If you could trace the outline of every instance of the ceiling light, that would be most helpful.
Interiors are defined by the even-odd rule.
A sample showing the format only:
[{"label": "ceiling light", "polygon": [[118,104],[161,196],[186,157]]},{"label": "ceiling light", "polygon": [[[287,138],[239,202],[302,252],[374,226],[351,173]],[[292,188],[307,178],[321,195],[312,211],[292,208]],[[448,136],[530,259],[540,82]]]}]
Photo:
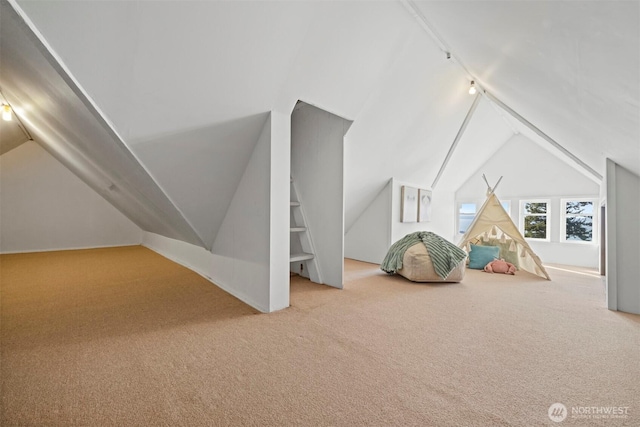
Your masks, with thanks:
[{"label": "ceiling light", "polygon": [[4,104],[2,107],[2,119],[5,121],[11,121],[12,119],[12,115],[11,108],[8,104]]},{"label": "ceiling light", "polygon": [[470,84],[469,93],[469,94],[473,95],[477,92],[474,81],[472,80]]}]

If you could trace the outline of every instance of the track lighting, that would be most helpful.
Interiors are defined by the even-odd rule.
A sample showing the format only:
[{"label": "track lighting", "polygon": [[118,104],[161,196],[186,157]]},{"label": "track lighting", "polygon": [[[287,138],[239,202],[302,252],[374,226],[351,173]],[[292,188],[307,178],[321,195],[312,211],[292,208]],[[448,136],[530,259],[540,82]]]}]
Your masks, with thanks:
[{"label": "track lighting", "polygon": [[469,93],[471,95],[477,94],[475,93],[477,92],[474,81],[472,80],[470,84]]},{"label": "track lighting", "polygon": [[7,104],[3,104],[2,109],[2,119],[5,121],[11,121],[12,119],[12,114],[11,107]]}]

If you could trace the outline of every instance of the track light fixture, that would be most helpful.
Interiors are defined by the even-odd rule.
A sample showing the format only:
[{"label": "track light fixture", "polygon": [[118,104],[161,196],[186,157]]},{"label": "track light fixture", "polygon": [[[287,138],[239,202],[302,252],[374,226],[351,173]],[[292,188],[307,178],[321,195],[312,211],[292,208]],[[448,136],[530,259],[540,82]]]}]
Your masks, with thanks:
[{"label": "track light fixture", "polygon": [[472,80],[470,84],[469,93],[471,95],[477,94],[476,93],[477,91],[475,86],[475,82]]},{"label": "track light fixture", "polygon": [[12,111],[10,105],[6,104],[3,104],[2,107],[2,119],[5,121],[11,121],[12,119]]}]

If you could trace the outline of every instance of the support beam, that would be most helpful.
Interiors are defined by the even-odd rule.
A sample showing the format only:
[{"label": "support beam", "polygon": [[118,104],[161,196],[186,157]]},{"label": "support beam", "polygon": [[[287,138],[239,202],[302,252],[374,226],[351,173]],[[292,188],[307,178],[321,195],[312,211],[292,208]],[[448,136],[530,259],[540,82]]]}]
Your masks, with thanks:
[{"label": "support beam", "polygon": [[[474,81],[479,92],[486,96],[493,108],[497,105],[548,142],[577,164],[583,169],[595,178],[597,182],[603,181],[603,176],[589,166],[568,150],[562,146],[516,112],[484,89],[480,83],[478,78],[472,74],[463,62],[456,56],[443,38],[429,22],[416,4],[411,0],[400,0],[404,7],[414,18],[423,29],[443,52],[447,53],[447,58],[452,60],[460,66],[469,79]],[[519,133],[507,118],[501,115],[506,124],[511,128],[515,135]]]},{"label": "support beam", "polygon": [[[28,114],[20,114],[20,120],[36,141],[66,167],[142,229],[209,249],[210,247],[177,205],[168,195],[131,149],[125,143],[113,126],[78,82],[15,0],[0,1],[0,12],[2,16],[2,89],[18,107],[20,103],[31,102],[35,108]],[[47,104],[64,105],[64,109],[52,110],[36,102],[30,90],[38,86],[38,91],[47,95]],[[79,119],[83,122],[82,126],[73,126]]]},{"label": "support beam", "polygon": [[443,173],[458,143],[465,131],[478,105],[481,97],[479,92],[475,97],[473,102],[453,142],[434,181],[431,187],[434,190]]},{"label": "support beam", "polygon": [[487,97],[490,100],[496,104],[520,122],[556,148],[573,161],[584,170],[594,177],[600,182],[603,180],[603,176],[596,171],[571,152],[561,145],[538,128],[515,111],[493,95],[485,90],[484,93]]},{"label": "support beam", "polygon": [[439,49],[447,55],[447,59],[452,59],[451,53],[450,49],[439,34],[435,30],[412,0],[400,0],[400,1],[408,12],[409,12],[423,29],[432,39],[437,45]]}]

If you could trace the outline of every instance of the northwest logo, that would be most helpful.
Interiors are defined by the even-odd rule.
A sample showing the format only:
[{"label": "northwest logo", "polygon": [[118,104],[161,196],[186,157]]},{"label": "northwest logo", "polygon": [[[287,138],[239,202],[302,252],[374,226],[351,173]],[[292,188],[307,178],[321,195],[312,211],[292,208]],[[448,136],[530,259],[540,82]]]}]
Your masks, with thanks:
[{"label": "northwest logo", "polygon": [[565,420],[568,414],[567,408],[561,403],[554,403],[549,407],[548,411],[548,415],[551,420],[557,423],[559,423]]}]

